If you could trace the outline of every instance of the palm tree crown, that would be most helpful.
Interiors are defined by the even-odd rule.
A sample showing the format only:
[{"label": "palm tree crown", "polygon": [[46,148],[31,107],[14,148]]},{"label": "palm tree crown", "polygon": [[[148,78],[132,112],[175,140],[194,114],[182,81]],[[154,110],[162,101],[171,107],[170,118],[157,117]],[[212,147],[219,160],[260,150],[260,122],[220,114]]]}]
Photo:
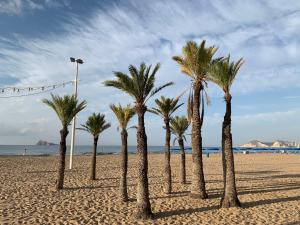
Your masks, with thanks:
[{"label": "palm tree crown", "polygon": [[86,101],[83,101],[79,103],[78,102],[77,98],[73,95],[66,95],[62,97],[55,95],[51,94],[52,100],[44,99],[41,101],[50,107],[55,111],[61,122],[64,127],[68,126],[71,122],[73,118],[75,115],[86,107]]},{"label": "palm tree crown", "polygon": [[175,137],[174,142],[179,138],[184,138],[182,139],[186,140],[185,135],[184,135],[189,126],[189,124],[188,119],[184,116],[176,116],[171,118],[170,123],[171,132],[175,135],[176,135],[176,139]]},{"label": "palm tree crown", "polygon": [[235,63],[232,61],[230,61],[230,56],[228,56],[228,57],[220,61],[219,61],[212,66],[209,73],[210,79],[211,80],[215,83],[222,88],[225,93],[229,93],[230,89],[231,86],[240,68],[244,62],[245,61],[241,58]]},{"label": "palm tree crown", "polygon": [[107,129],[111,126],[111,124],[106,122],[105,119],[105,115],[103,114],[97,113],[99,114],[94,113],[90,116],[89,116],[85,124],[81,125],[82,126],[81,130],[84,130],[88,132],[94,136],[94,137],[98,137],[100,133]]},{"label": "palm tree crown", "polygon": [[170,117],[179,107],[183,105],[183,103],[182,103],[178,105],[177,104],[179,100],[179,98],[173,99],[175,98],[166,98],[163,96],[162,95],[160,99],[156,99],[155,102],[157,106],[157,108],[153,108],[150,110],[149,111],[155,114],[160,115],[164,118],[170,118]]},{"label": "palm tree crown", "polygon": [[154,88],[155,79],[155,75],[159,68],[160,68],[160,64],[157,64],[151,72],[151,65],[147,67],[145,63],[141,63],[139,69],[138,69],[132,65],[129,66],[130,75],[125,74],[121,72],[114,72],[117,79],[115,80],[109,80],[104,82],[104,85],[114,87],[123,91],[127,93],[135,99],[136,103],[143,104],[150,98],[158,92],[164,88],[168,86],[173,84],[173,82],[170,82],[158,87],[159,88]]},{"label": "palm tree crown", "polygon": [[180,65],[181,69],[182,72],[189,76],[194,80],[192,81],[200,82],[207,79],[207,73],[213,61],[213,59],[212,59],[218,48],[214,47],[216,46],[205,47],[205,40],[204,40],[199,44],[201,45],[197,46],[197,43],[193,41],[190,41],[182,48],[183,56],[174,56],[173,59],[174,60]]},{"label": "palm tree crown", "polygon": [[126,129],[129,121],[135,115],[135,111],[134,108],[129,105],[129,104],[124,107],[123,108],[120,104],[118,105],[111,104],[110,107],[112,111],[113,111],[117,118],[119,122],[119,127],[122,129]]},{"label": "palm tree crown", "polygon": [[205,47],[206,42],[207,41],[203,40],[198,47],[197,42],[191,41],[187,42],[185,46],[184,46],[182,50],[183,56],[174,56],[173,58],[180,66],[182,72],[187,75],[192,79],[193,89],[190,93],[188,100],[187,108],[188,118],[190,122],[193,112],[193,105],[199,103],[195,103],[193,97],[196,93],[194,92],[201,92],[200,101],[202,101],[202,110],[204,113],[204,105],[203,90],[205,94],[206,98],[207,105],[210,101],[204,89],[207,84],[208,77],[208,73],[211,67],[217,62],[221,60],[221,58],[212,59],[214,55],[218,49],[214,46]]}]

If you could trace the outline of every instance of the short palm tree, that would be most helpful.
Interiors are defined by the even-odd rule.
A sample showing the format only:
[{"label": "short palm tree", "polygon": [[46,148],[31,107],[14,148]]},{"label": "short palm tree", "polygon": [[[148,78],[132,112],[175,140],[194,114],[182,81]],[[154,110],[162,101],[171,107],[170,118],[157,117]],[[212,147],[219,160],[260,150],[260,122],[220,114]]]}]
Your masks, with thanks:
[{"label": "short palm tree", "polygon": [[170,156],[171,158],[170,151],[170,141],[171,137],[170,122],[171,115],[181,106],[183,105],[183,103],[178,105],[179,98],[166,98],[162,95],[161,98],[155,100],[156,106],[156,108],[153,108],[149,111],[151,112],[162,117],[164,121],[165,125],[166,134],[165,139],[165,154],[164,175],[164,192],[169,195],[172,191],[172,180],[171,171]]},{"label": "short palm tree", "polygon": [[233,82],[239,70],[243,63],[243,59],[239,59],[236,63],[230,61],[230,56],[221,61],[215,64],[212,68],[210,74],[210,79],[220,87],[224,92],[224,97],[226,104],[226,112],[224,116],[223,124],[222,129],[222,158],[223,166],[224,188],[223,195],[221,201],[221,206],[225,208],[232,207],[236,207],[240,206],[240,202],[237,195],[235,178],[234,161],[234,157],[232,147],[231,121],[231,101],[232,97],[230,93],[230,89]]},{"label": "short palm tree", "polygon": [[[202,41],[199,47],[194,41],[190,41],[182,48],[183,56],[174,56],[173,58],[180,66],[183,73],[189,76],[192,80],[192,86],[193,88],[189,97],[188,104],[188,117],[192,124],[192,151],[193,163],[191,193],[191,197],[200,198],[207,198],[203,169],[202,152],[202,139],[201,130],[203,122],[204,112],[204,98],[206,83],[208,79],[208,72],[210,68],[214,62],[213,57],[218,48],[213,46],[207,47],[205,45],[205,41]],[[202,107],[202,110],[199,109]]]},{"label": "short palm tree", "polygon": [[86,107],[86,101],[78,102],[77,98],[73,95],[72,96],[66,95],[62,97],[61,97],[57,95],[52,95],[51,93],[52,100],[44,99],[41,101],[53,109],[56,113],[61,122],[62,126],[62,128],[60,131],[61,140],[60,141],[60,148],[58,170],[58,175],[56,185],[56,189],[59,190],[63,188],[64,180],[65,161],[66,151],[66,138],[69,132],[68,127],[72,120],[74,116]]},{"label": "short palm tree", "polygon": [[189,126],[189,124],[188,119],[184,116],[178,117],[180,116],[176,116],[171,118],[170,123],[171,132],[176,136],[174,139],[173,144],[175,144],[176,139],[180,148],[181,157],[180,170],[180,181],[182,184],[186,184],[186,174],[185,157],[184,140],[186,141],[185,133]]},{"label": "short palm tree", "polygon": [[157,88],[154,88],[155,79],[155,75],[159,68],[160,68],[160,64],[157,64],[151,72],[151,66],[147,67],[143,62],[138,69],[132,65],[129,66],[130,75],[125,74],[121,72],[114,72],[116,80],[109,80],[104,82],[104,85],[114,87],[123,91],[131,96],[135,101],[135,110],[137,114],[138,118],[137,135],[137,149],[138,163],[137,167],[138,171],[137,182],[137,207],[136,218],[146,219],[154,217],[153,216],[149,199],[148,178],[148,167],[147,144],[147,138],[145,130],[144,115],[147,110],[146,104],[147,100],[164,88],[174,83],[170,82],[163,85]]},{"label": "short palm tree", "polygon": [[94,113],[90,116],[89,116],[85,124],[81,124],[82,128],[78,128],[81,130],[83,130],[89,133],[93,136],[93,152],[92,157],[91,170],[90,179],[92,180],[96,180],[96,164],[97,148],[99,136],[104,130],[108,129],[111,125],[105,121],[105,115],[103,114],[97,113],[99,114]]},{"label": "short palm tree", "polygon": [[113,111],[119,122],[119,127],[121,130],[121,137],[122,147],[120,157],[121,155],[120,162],[121,169],[120,174],[120,183],[119,190],[120,200],[124,202],[128,201],[127,185],[128,153],[128,146],[127,142],[128,134],[127,130],[130,128],[127,128],[127,127],[130,120],[135,114],[135,109],[129,105],[122,107],[120,104],[118,105],[111,104],[110,107],[112,111]]}]

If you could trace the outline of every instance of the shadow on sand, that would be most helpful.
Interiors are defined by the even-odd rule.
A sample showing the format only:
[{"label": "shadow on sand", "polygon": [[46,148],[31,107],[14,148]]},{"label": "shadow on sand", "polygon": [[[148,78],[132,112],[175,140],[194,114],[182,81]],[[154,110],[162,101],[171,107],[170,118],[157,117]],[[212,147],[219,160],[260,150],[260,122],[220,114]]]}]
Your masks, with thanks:
[{"label": "shadow on sand", "polygon": [[213,206],[209,207],[193,208],[185,209],[181,209],[169,211],[155,213],[154,216],[154,218],[158,219],[168,217],[174,216],[178,216],[182,215],[195,213],[198,212],[204,212],[212,210],[215,210],[219,208],[219,206]]},{"label": "shadow on sand", "polygon": [[276,203],[288,202],[293,201],[298,201],[300,200],[300,196],[293,196],[295,197],[278,198],[274,199],[262,200],[251,202],[249,202],[243,203],[243,208],[250,208],[262,205],[266,205]]},{"label": "shadow on sand", "polygon": [[[249,187],[239,187],[238,190],[238,195],[255,194],[273,192],[284,191],[300,189],[300,183],[274,183],[276,184],[269,185],[251,186],[251,188]],[[217,189],[211,189],[208,191],[212,194],[209,195],[210,198],[219,197],[220,197],[221,193],[223,189],[221,188]]]},{"label": "shadow on sand", "polygon": [[[55,170],[35,170],[37,171],[31,170],[33,171],[24,171],[24,173],[36,174],[51,173],[56,173],[59,171]],[[66,168],[65,173],[70,173],[74,172],[85,171],[82,169],[77,169],[67,170]]]},{"label": "shadow on sand", "polygon": [[68,190],[72,191],[79,190],[86,190],[84,189],[89,190],[97,189],[108,188],[116,188],[116,186],[82,186],[80,187],[65,187],[64,190]]},{"label": "shadow on sand", "polygon": [[150,198],[152,199],[157,199],[172,198],[181,197],[188,196],[190,192],[191,191],[181,191],[179,192],[172,192],[172,193],[165,196],[160,196]]},{"label": "shadow on sand", "polygon": [[270,174],[279,173],[283,171],[271,171],[265,170],[267,171],[247,171],[241,172],[237,171],[236,174],[249,175],[253,175],[266,174]]},{"label": "shadow on sand", "polygon": [[[269,192],[286,191],[291,190],[300,189],[300,184],[292,183],[290,184],[281,184],[270,186],[263,188],[263,186],[258,186],[254,187],[253,186],[254,190],[240,190],[238,194],[239,195],[248,194],[265,193]],[[154,217],[158,219],[173,216],[177,216],[181,215],[194,213],[199,212],[204,212],[212,210],[215,210],[220,208],[218,204],[214,206],[197,208],[181,209],[156,213]],[[249,208],[256,207],[262,205],[266,205],[276,203],[281,203],[293,201],[300,201],[300,196],[295,196],[293,197],[277,198],[275,199],[261,200],[250,202],[248,202],[242,203],[242,208]],[[187,196],[189,192],[180,192],[180,194],[160,197],[155,197],[151,199],[166,198],[172,198],[176,197]],[[209,194],[209,199],[214,198],[220,198],[221,196],[221,192],[213,194]],[[288,223],[290,225],[296,224],[300,224],[300,223],[296,222]],[[257,188],[262,188],[258,190],[257,189]]]}]

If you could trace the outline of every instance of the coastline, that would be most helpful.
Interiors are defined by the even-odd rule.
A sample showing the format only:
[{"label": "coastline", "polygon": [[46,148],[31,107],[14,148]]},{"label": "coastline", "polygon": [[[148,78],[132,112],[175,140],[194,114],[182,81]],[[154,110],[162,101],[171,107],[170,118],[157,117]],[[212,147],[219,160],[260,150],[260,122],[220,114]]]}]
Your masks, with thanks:
[{"label": "coastline", "polygon": [[[269,152],[250,152],[246,154],[242,152],[234,152],[234,155],[248,155],[265,154],[269,155],[270,154],[283,154],[294,155],[298,155],[300,154],[300,150],[299,152],[285,152],[283,153],[278,150],[279,151]],[[1,155],[0,153],[0,158],[5,157],[5,158],[14,157],[56,157],[60,154],[58,153],[54,154],[42,154],[36,155],[38,154],[14,155]],[[108,156],[112,155],[113,156],[117,156],[121,154],[119,153],[97,153],[97,156]],[[92,156],[92,153],[88,152],[90,153],[76,154],[74,154],[74,156],[79,157],[87,157]],[[148,155],[160,155],[164,153],[163,151],[159,152],[148,152]],[[219,152],[209,152],[209,157],[212,155],[220,155],[223,153]],[[178,155],[181,153],[179,152],[171,152],[171,155]],[[129,152],[128,155],[136,155],[136,153],[134,152]],[[203,157],[207,157],[207,153],[203,153],[202,155]],[[190,152],[186,152],[186,155],[192,155],[192,153]],[[67,154],[65,155],[68,157],[71,155]]]},{"label": "coastline", "polygon": [[[34,145],[32,146],[26,145],[28,146],[18,145],[0,145],[0,155],[24,155],[24,150],[26,147],[26,155],[38,155],[42,156],[53,155],[57,155],[58,153],[59,146],[38,146]],[[295,153],[296,154],[300,153],[300,148],[259,148],[233,147],[234,154],[248,152],[249,154],[258,153],[278,153],[285,152],[289,154]],[[99,146],[97,150],[97,154],[100,155],[119,154],[121,146]],[[76,146],[74,153],[76,155],[87,155],[91,154],[92,150],[92,146]],[[210,154],[221,153],[221,147],[203,147],[203,154]],[[164,153],[164,146],[148,146],[148,153],[155,154]],[[128,154],[136,154],[136,146],[128,146]],[[177,146],[171,148],[171,154],[178,154],[179,150]],[[191,147],[187,146],[186,149],[186,154],[191,154]],[[70,146],[67,146],[67,156],[70,151]]]}]

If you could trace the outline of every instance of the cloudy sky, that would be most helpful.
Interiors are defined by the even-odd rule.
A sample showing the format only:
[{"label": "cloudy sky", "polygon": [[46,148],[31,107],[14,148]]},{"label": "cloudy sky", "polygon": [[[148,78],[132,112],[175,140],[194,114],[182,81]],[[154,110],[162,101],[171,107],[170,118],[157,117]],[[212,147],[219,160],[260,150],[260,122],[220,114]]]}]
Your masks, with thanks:
[{"label": "cloudy sky", "polygon": [[[121,71],[126,72],[129,64],[138,65],[143,61],[150,65],[159,62],[163,64],[157,75],[157,85],[173,80],[175,85],[164,90],[161,94],[170,97],[176,97],[190,86],[190,80],[180,72],[179,67],[170,59],[174,55],[180,55],[182,47],[188,40],[200,41],[205,39],[209,45],[219,46],[218,56],[230,54],[236,60],[243,56],[245,62],[232,88],[233,102],[233,113],[232,124],[234,145],[239,145],[254,139],[269,141],[277,139],[300,141],[300,60],[300,0],[290,0],[288,5],[285,0],[214,0],[210,1],[200,0],[195,1],[167,0],[114,1],[110,0],[97,1],[89,0],[74,1],[68,0],[0,0],[0,88],[10,86],[25,87],[30,86],[49,85],[74,79],[75,65],[69,62],[69,56],[80,57],[86,62],[80,68],[79,97],[88,101],[88,106],[78,117],[79,123],[83,123],[92,112],[100,112],[105,114],[113,126],[100,137],[101,144],[116,145],[120,144],[116,120],[108,106],[111,103],[129,103],[133,100],[119,91],[102,85],[104,80],[113,78],[112,71]],[[49,92],[40,95],[16,98],[0,98],[0,144],[34,144],[40,139],[58,143],[60,124],[54,112],[41,103],[41,98],[49,98]],[[224,111],[224,103],[221,91],[214,84],[210,84],[207,89],[213,103],[207,108],[203,131],[204,146],[220,146],[221,126]],[[155,116],[146,114],[146,125],[149,145],[162,145],[164,141],[164,133],[161,119]],[[91,144],[91,137],[87,134],[80,132],[77,136],[77,144]],[[67,86],[52,92],[58,94],[71,94],[74,88]],[[129,144],[135,145],[135,134],[132,130],[129,135]],[[185,114],[186,110],[184,105],[176,114]],[[149,107],[154,106],[153,101],[149,101]],[[131,123],[136,124],[136,117]],[[182,102],[187,101],[184,95]]]}]

